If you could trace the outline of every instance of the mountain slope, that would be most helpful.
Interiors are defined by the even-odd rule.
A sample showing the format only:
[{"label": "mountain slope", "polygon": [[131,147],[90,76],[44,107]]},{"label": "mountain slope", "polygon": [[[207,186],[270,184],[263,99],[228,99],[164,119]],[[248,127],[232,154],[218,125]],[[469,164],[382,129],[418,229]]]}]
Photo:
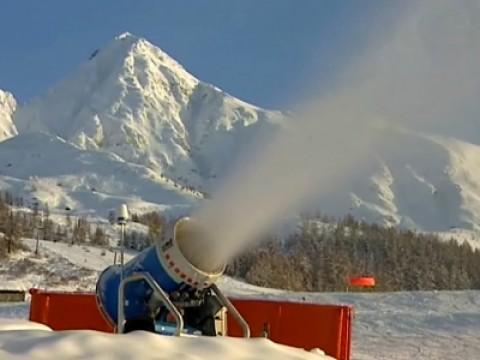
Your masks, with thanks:
[{"label": "mountain slope", "polygon": [[148,42],[127,33],[120,36],[104,48],[95,53],[93,57],[71,76],[54,87],[47,93],[18,111],[15,122],[20,132],[44,131],[63,138],[84,149],[113,152],[127,161],[146,166],[169,177],[188,179],[189,183],[196,186],[206,183],[211,178],[224,171],[235,153],[259,133],[258,128],[273,126],[281,117],[280,113],[266,111],[233,98],[216,87],[199,81],[161,50]]},{"label": "mountain slope", "polygon": [[349,213],[356,217],[389,225],[400,225],[404,227],[426,231],[448,231],[459,228],[479,231],[480,219],[480,176],[478,162],[480,158],[480,146],[467,143],[456,139],[404,131],[392,130],[385,132],[380,142],[376,144],[370,161],[351,178],[346,180],[331,196],[321,199],[325,209],[340,216]]},{"label": "mountain slope", "polygon": [[13,113],[15,112],[17,105],[13,95],[7,92],[0,89],[0,141],[1,141],[16,135],[17,133],[16,127],[13,123]]},{"label": "mountain slope", "polygon": [[126,202],[133,208],[146,210],[166,208],[188,208],[202,196],[198,193],[179,188],[176,184],[162,177],[145,167],[130,163],[113,154],[79,149],[73,145],[57,137],[42,133],[25,133],[0,143],[0,188],[7,189],[16,194],[23,194],[27,202],[32,196],[54,208],[64,209],[67,205],[77,213],[90,210],[97,211],[100,216],[106,216],[108,209],[117,207],[121,202]]}]

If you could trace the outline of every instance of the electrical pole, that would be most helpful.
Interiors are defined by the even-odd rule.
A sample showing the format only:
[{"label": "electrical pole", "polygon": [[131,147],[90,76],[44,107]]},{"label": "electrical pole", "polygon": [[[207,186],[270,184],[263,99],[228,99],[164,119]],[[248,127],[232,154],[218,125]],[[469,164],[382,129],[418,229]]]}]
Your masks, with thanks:
[{"label": "electrical pole", "polygon": [[12,249],[12,245],[14,234],[13,214],[13,212],[10,208],[9,221],[9,234],[7,244],[7,253],[10,254]]},{"label": "electrical pole", "polygon": [[125,229],[127,221],[129,217],[128,209],[126,204],[122,204],[119,208],[118,210],[117,217],[117,222],[120,226],[121,228],[120,241],[120,262],[122,269],[121,275],[121,279],[123,279],[124,254],[125,240]]}]

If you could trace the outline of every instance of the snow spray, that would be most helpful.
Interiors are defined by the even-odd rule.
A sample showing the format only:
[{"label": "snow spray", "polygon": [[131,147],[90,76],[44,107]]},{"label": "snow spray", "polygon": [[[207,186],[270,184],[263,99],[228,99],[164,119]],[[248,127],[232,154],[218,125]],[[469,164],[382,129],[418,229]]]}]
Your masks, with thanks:
[{"label": "snow spray", "polygon": [[407,128],[411,131],[429,130],[440,133],[455,126],[461,121],[470,121],[477,112],[480,92],[480,68],[477,63],[480,55],[480,0],[455,1],[441,0],[427,0],[410,3],[389,30],[375,32],[364,49],[342,72],[333,90],[297,110],[293,116],[285,121],[279,134],[269,141],[261,144],[261,149],[244,161],[240,161],[213,195],[212,199],[194,215],[210,230],[211,235],[196,243],[192,253],[201,264],[207,260],[221,265],[240,252],[283,218],[300,211],[309,198],[330,194],[346,178],[353,176],[366,160],[375,155],[375,144],[382,141],[382,131],[388,128]]}]

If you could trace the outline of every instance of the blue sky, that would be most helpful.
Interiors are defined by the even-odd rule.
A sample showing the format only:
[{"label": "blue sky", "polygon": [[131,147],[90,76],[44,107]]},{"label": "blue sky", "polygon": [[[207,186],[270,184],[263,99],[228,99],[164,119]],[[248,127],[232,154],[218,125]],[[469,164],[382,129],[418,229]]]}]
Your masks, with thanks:
[{"label": "blue sky", "polygon": [[116,35],[126,31],[146,38],[174,57],[198,78],[213,84],[242,99],[267,108],[287,108],[319,81],[323,90],[328,88],[344,65],[361,50],[371,31],[382,31],[394,14],[394,1],[372,0],[189,0],[86,0],[76,1],[54,0],[11,0],[2,2],[0,17],[0,88],[12,91],[21,104],[45,91],[56,82],[69,74],[96,49],[106,44]]}]

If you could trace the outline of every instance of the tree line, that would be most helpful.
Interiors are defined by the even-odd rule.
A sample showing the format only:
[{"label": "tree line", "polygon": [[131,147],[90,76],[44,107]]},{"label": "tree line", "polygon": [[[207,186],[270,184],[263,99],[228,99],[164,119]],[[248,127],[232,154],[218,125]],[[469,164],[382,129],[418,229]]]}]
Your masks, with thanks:
[{"label": "tree line", "polygon": [[24,248],[21,241],[22,238],[38,238],[42,240],[53,241],[59,241],[74,244],[83,244],[88,243],[93,245],[102,246],[108,245],[109,241],[108,237],[100,226],[92,227],[85,217],[72,218],[67,211],[64,224],[56,223],[51,220],[48,204],[41,204],[36,201],[32,204],[31,209],[27,211],[25,208],[25,200],[21,197],[16,197],[6,190],[0,193],[0,258]]},{"label": "tree line", "polygon": [[[43,240],[73,244],[88,244],[98,246],[110,246],[110,239],[101,226],[93,225],[84,216],[76,217],[72,216],[70,208],[66,208],[63,221],[52,221],[48,204],[36,200],[29,204],[21,196],[14,196],[10,191],[0,191],[0,258],[23,248],[21,238],[38,238]],[[128,230],[125,235],[125,243],[127,247],[137,250],[141,250],[149,246],[159,239],[166,223],[165,219],[159,212],[150,212],[142,214],[132,214],[132,221],[143,225],[147,227],[147,231],[137,230]],[[115,223],[114,212],[109,215],[111,224]]]},{"label": "tree line", "polygon": [[[304,216],[297,232],[283,239],[269,238],[232,260],[227,267],[227,274],[245,280],[250,283],[261,286],[299,291],[345,291],[348,277],[362,275],[374,276],[377,281],[376,291],[390,291],[480,289],[480,251],[471,247],[467,242],[460,243],[453,239],[445,241],[432,234],[427,234],[359,221],[350,216],[339,219],[316,216]],[[74,218],[67,211],[64,224],[52,222],[47,204],[35,205],[28,211],[21,210],[24,205],[23,199],[6,192],[0,192],[0,258],[22,248],[21,237],[34,238],[78,244],[109,245],[109,238],[100,226],[93,227],[84,217]],[[158,211],[144,214],[132,214],[132,221],[146,226],[148,231],[128,230],[125,237],[126,247],[141,250],[159,240],[167,221]]]},{"label": "tree line", "polygon": [[168,221],[159,212],[154,211],[141,214],[133,213],[131,216],[131,222],[141,224],[147,227],[147,232],[135,230],[127,230],[125,233],[125,247],[139,251],[140,251],[160,240],[163,231]]},{"label": "tree line", "polygon": [[232,276],[241,278],[254,285],[300,291],[346,291],[349,276],[374,276],[377,282],[376,291],[448,290],[473,289],[480,289],[480,251],[471,247],[467,242],[460,243],[453,239],[444,242],[435,235],[366,223],[348,216],[339,220],[325,222],[325,219],[313,218],[304,219],[297,232],[283,241],[268,239],[234,259],[227,267],[227,273]]}]

